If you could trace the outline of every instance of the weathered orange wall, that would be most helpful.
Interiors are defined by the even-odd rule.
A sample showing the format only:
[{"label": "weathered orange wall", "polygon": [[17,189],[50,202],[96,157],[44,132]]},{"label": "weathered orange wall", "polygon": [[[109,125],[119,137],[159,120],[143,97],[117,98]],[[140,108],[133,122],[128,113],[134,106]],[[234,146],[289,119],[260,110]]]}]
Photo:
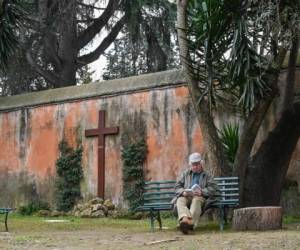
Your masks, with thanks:
[{"label": "weathered orange wall", "polygon": [[[55,161],[59,156],[58,143],[65,138],[71,145],[76,146],[78,140],[82,140],[83,154],[84,180],[82,186],[82,192],[85,197],[95,196],[97,188],[97,138],[85,138],[84,133],[86,129],[96,128],[98,124],[98,111],[102,109],[107,113],[106,126],[120,126],[119,135],[106,136],[106,177],[105,192],[107,198],[111,198],[115,204],[123,204],[122,195],[122,170],[121,151],[126,142],[126,134],[136,138],[145,132],[148,149],[147,159],[144,167],[147,180],[155,180],[174,179],[187,165],[187,159],[190,152],[197,151],[203,152],[203,145],[201,132],[191,103],[188,96],[188,90],[186,86],[173,84],[166,87],[156,86],[146,90],[120,93],[111,96],[93,97],[93,99],[80,99],[53,104],[43,104],[39,106],[12,109],[0,112],[0,205],[11,205],[23,203],[33,196],[39,195],[49,201],[53,200],[55,176]],[[255,150],[276,123],[276,104],[269,110],[269,118],[265,120],[257,140]],[[300,183],[300,141],[291,161],[288,177]],[[216,124],[220,125],[223,121],[237,119],[229,116],[225,111],[216,115]],[[297,76],[300,87],[300,71]],[[129,84],[132,79],[129,79],[125,84]]]},{"label": "weathered orange wall", "polygon": [[38,193],[47,192],[51,189],[51,181],[44,181],[55,175],[55,162],[59,155],[58,144],[64,138],[75,147],[77,139],[82,139],[83,149],[83,162],[85,178],[82,189],[84,196],[96,195],[97,185],[97,138],[85,138],[84,130],[98,127],[98,111],[102,109],[106,110],[106,126],[120,126],[119,135],[106,136],[106,156],[105,160],[106,168],[106,181],[105,190],[107,198],[111,198],[116,203],[122,203],[122,169],[121,152],[123,144],[121,135],[132,130],[139,130],[135,126],[134,119],[145,124],[148,148],[149,153],[145,165],[146,180],[153,180],[174,179],[182,169],[186,166],[188,154],[194,151],[202,151],[203,149],[201,133],[190,102],[188,98],[188,89],[184,86],[170,88],[158,89],[124,95],[62,103],[24,109],[0,114],[0,134],[1,138],[0,147],[0,171],[8,171],[3,179],[12,174],[17,175],[25,172],[29,179],[35,183],[28,188],[36,188]]}]

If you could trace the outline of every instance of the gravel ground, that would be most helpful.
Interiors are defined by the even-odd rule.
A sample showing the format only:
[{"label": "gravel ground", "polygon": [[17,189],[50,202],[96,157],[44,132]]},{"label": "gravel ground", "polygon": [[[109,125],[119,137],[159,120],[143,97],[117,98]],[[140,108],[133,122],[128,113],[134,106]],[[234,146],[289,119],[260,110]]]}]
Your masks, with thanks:
[{"label": "gravel ground", "polygon": [[106,228],[87,230],[61,230],[55,231],[47,230],[39,232],[37,231],[24,231],[7,233],[2,231],[0,234],[0,249],[21,249],[56,250],[61,249],[65,250],[70,249],[74,250],[81,249],[87,250],[94,249],[155,249],[256,249],[286,249],[290,250],[295,249],[300,249],[300,226],[296,225],[277,231],[255,232],[232,232],[207,231],[203,232],[200,230],[191,235],[186,236],[175,230],[168,230],[156,231],[152,233],[148,231],[139,232],[138,230],[131,230],[127,228]]}]

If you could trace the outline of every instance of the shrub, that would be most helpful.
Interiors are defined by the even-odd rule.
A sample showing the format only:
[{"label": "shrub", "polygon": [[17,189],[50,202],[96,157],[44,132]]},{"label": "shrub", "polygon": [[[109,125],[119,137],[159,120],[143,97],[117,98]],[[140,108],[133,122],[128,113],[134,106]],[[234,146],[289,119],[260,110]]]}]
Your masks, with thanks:
[{"label": "shrub", "polygon": [[57,180],[56,183],[56,191],[55,193],[57,210],[66,212],[71,210],[74,206],[76,202],[81,196],[80,183],[83,177],[83,173],[81,164],[82,154],[82,145],[74,149],[68,146],[67,142],[63,140],[59,145],[59,149],[61,154],[56,163]]},{"label": "shrub", "polygon": [[123,193],[124,199],[129,202],[129,210],[134,211],[140,203],[142,198],[144,182],[144,177],[143,164],[146,158],[147,152],[147,146],[145,141],[146,140],[142,139],[135,143],[132,143],[123,148],[122,152],[123,168]]},{"label": "shrub", "polygon": [[28,205],[21,206],[18,208],[18,212],[22,215],[31,215],[41,210],[50,210],[50,206],[47,202],[39,200],[34,200],[27,204]]}]

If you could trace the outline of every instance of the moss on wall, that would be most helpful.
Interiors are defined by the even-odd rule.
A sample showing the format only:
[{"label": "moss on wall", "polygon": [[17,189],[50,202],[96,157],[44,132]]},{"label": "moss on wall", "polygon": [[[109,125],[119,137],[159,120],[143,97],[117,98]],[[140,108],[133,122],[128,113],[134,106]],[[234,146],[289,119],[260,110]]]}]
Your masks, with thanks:
[{"label": "moss on wall", "polygon": [[38,199],[42,199],[52,204],[53,202],[54,178],[50,175],[45,179],[37,181],[34,176],[25,171],[15,172],[11,173],[7,169],[0,172],[0,207],[18,207],[27,204],[32,201]]}]

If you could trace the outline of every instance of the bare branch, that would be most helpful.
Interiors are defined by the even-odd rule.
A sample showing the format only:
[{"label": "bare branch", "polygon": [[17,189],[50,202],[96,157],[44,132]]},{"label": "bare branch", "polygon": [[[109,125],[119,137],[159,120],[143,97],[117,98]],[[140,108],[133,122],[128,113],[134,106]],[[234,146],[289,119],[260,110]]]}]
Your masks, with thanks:
[{"label": "bare branch", "polygon": [[99,58],[110,45],[115,39],[123,27],[127,18],[127,17],[125,14],[115,25],[112,29],[110,33],[106,36],[97,48],[92,52],[88,54],[82,56],[78,58],[77,62],[80,68],[82,66],[90,63],[93,62]]},{"label": "bare branch", "polygon": [[77,4],[85,7],[97,10],[106,10],[106,8],[93,6],[91,5],[86,4],[82,2],[77,1]]},{"label": "bare branch", "polygon": [[109,0],[109,2],[106,8],[102,14],[101,15],[101,16],[95,19],[92,25],[91,25],[80,34],[78,35],[77,42],[77,46],[76,46],[78,50],[82,49],[85,46],[97,35],[108,22],[108,21],[118,6],[118,1],[116,0]]}]

